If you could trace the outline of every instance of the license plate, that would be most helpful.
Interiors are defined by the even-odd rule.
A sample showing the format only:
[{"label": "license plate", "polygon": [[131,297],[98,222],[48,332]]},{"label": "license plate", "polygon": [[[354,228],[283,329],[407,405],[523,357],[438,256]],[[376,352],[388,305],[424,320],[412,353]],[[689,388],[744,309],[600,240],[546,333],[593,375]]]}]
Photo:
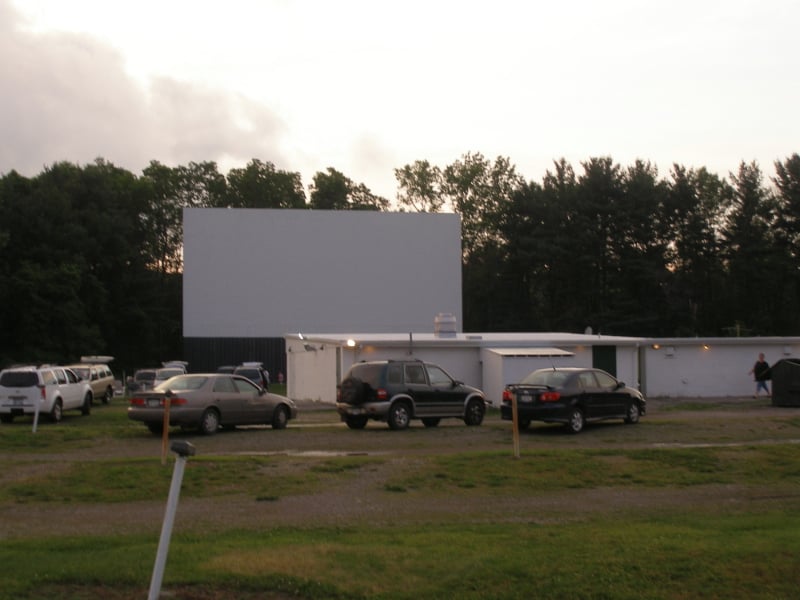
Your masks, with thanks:
[{"label": "license plate", "polygon": [[148,407],[159,407],[161,404],[159,399],[148,399],[147,402]]},{"label": "license plate", "polygon": [[532,396],[529,394],[525,393],[521,393],[519,396],[518,401],[521,403],[530,403],[532,400]]}]

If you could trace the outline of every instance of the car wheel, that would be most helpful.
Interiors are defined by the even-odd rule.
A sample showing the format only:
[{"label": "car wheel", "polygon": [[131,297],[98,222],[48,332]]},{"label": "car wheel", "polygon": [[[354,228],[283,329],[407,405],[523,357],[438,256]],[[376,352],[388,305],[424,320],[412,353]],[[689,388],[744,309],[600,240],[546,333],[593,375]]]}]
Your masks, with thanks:
[{"label": "car wheel", "polygon": [[102,398],[102,403],[107,405],[110,401],[113,395],[113,391],[110,387],[106,389],[104,394]]},{"label": "car wheel", "polygon": [[146,426],[150,432],[157,435],[161,435],[163,432],[163,423],[147,422]]},{"label": "car wheel", "polygon": [[464,420],[467,426],[480,426],[484,418],[485,410],[484,403],[476,399],[473,399],[468,403],[465,414]]},{"label": "car wheel", "polygon": [[282,404],[276,407],[273,413],[272,418],[271,424],[273,429],[286,429],[289,419],[289,413],[287,407]]},{"label": "car wheel", "polygon": [[365,428],[368,421],[368,417],[358,416],[348,416],[345,421],[348,427],[348,428],[356,430]]},{"label": "car wheel", "polygon": [[640,418],[640,413],[639,408],[636,402],[632,402],[629,406],[627,411],[627,415],[624,421],[629,424],[635,424],[639,422]]},{"label": "car wheel", "polygon": [[10,414],[2,414],[4,415],[0,415],[0,422],[5,423],[12,423],[14,418],[14,415]]},{"label": "car wheel", "polygon": [[81,410],[82,415],[86,416],[91,413],[92,401],[92,396],[89,392],[85,396],[83,404]]},{"label": "car wheel", "polygon": [[59,423],[62,419],[63,413],[63,409],[62,404],[60,399],[57,399],[54,403],[53,407],[49,415],[51,421],[55,423]]},{"label": "car wheel", "polygon": [[203,435],[211,435],[216,433],[220,425],[220,420],[219,413],[214,409],[210,408],[205,410],[201,418],[198,429]]},{"label": "car wheel", "polygon": [[422,418],[422,422],[424,426],[429,428],[438,426],[440,422],[440,418],[429,417],[427,418]]},{"label": "car wheel", "polygon": [[399,401],[393,404],[390,409],[388,415],[388,423],[390,428],[394,430],[401,430],[409,427],[411,416],[411,409],[407,402]]},{"label": "car wheel", "polygon": [[584,415],[581,409],[576,407],[571,410],[570,414],[569,419],[566,426],[570,433],[576,434],[581,432],[583,430],[585,422]]}]

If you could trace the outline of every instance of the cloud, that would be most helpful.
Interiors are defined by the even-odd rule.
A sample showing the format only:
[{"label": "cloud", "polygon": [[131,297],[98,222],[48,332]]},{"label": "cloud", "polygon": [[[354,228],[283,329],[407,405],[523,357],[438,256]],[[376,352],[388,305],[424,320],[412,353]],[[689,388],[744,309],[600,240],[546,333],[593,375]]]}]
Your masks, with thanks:
[{"label": "cloud", "polygon": [[174,165],[203,160],[219,161],[222,167],[239,166],[257,157],[287,169],[281,148],[285,126],[273,112],[241,95],[163,77],[144,84],[127,74],[123,56],[107,44],[84,34],[44,32],[39,33],[25,29],[25,23],[7,1],[0,0],[0,51],[4,59],[0,64],[0,78],[4,83],[5,94],[0,95],[0,128],[3,132],[3,143],[0,147],[0,173],[16,170],[26,176],[36,175],[46,166],[61,160],[82,164],[101,157],[133,172],[139,172],[152,160]]}]

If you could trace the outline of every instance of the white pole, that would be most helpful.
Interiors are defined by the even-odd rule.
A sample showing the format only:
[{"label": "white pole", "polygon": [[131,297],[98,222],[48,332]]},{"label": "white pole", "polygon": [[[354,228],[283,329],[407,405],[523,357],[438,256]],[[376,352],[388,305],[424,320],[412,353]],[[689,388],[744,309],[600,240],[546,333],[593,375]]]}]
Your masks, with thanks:
[{"label": "white pole", "polygon": [[173,443],[172,450],[178,454],[173,473],[164,520],[162,527],[160,539],[149,591],[148,600],[159,600],[161,587],[169,546],[171,534],[178,502],[185,465],[188,456],[194,455],[194,446],[187,442],[179,441]]}]

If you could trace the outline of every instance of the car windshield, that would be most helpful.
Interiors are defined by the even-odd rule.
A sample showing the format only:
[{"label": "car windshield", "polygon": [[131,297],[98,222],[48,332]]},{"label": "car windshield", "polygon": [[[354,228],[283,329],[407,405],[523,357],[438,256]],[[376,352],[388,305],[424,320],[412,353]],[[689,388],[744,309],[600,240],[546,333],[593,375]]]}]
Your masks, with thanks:
[{"label": "car windshield", "polygon": [[0,385],[7,387],[15,387],[19,388],[36,386],[38,382],[37,374],[32,371],[7,371],[0,374]]},{"label": "car windshield", "polygon": [[544,369],[535,371],[527,375],[521,382],[522,384],[529,385],[539,385],[554,388],[562,387],[569,374],[565,372],[551,369]]},{"label": "car windshield", "polygon": [[155,378],[155,371],[141,371],[136,373],[134,377],[135,381],[147,381],[152,382]]},{"label": "car windshield", "polygon": [[159,369],[155,375],[155,379],[160,380],[165,380],[175,376],[183,374],[183,370],[175,368],[167,368],[163,369]]},{"label": "car windshield", "polygon": [[255,368],[246,368],[244,369],[236,369],[235,372],[237,374],[246,377],[251,380],[258,382],[261,378],[259,370]]},{"label": "car windshield", "polygon": [[168,390],[175,391],[184,391],[201,389],[206,382],[208,378],[207,376],[190,375],[180,375],[171,378],[161,383],[153,389],[157,391],[164,391]]}]

